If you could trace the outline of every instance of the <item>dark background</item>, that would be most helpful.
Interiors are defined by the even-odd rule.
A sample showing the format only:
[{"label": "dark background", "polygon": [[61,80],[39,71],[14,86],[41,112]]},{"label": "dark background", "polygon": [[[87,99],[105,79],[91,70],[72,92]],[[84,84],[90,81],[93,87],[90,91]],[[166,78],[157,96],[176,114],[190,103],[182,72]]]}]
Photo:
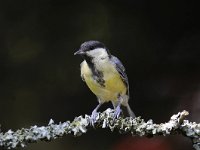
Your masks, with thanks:
[{"label": "dark background", "polygon": [[[98,40],[104,43],[110,49],[111,53],[120,58],[126,68],[130,84],[130,91],[131,95],[130,104],[136,115],[142,116],[145,120],[152,119],[157,123],[166,122],[172,114],[185,109],[191,112],[188,119],[199,122],[200,104],[200,39],[199,6],[191,1],[189,2],[170,1],[126,0],[104,1],[92,0],[94,1],[61,1],[45,0],[41,1],[29,0],[9,0],[0,2],[0,123],[4,132],[10,129],[16,130],[16,129],[33,125],[47,125],[51,117],[57,123],[61,121],[71,120],[76,116],[83,114],[90,114],[97,104],[96,98],[81,80],[79,66],[82,60],[81,58],[72,54],[79,48],[82,42],[89,40]],[[54,150],[71,149],[76,150],[81,149],[90,150],[94,149],[99,150],[105,149],[118,150],[123,149],[130,150],[134,149],[141,150],[188,150],[192,149],[192,145],[189,139],[182,136],[159,137],[150,139],[144,138],[131,137],[127,135],[121,135],[116,132],[112,133],[108,130],[99,130],[91,130],[86,134],[76,138],[69,136],[50,142],[40,142],[36,144],[31,144],[25,149],[32,150],[44,150],[42,149]],[[112,106],[108,104],[104,108]]]}]

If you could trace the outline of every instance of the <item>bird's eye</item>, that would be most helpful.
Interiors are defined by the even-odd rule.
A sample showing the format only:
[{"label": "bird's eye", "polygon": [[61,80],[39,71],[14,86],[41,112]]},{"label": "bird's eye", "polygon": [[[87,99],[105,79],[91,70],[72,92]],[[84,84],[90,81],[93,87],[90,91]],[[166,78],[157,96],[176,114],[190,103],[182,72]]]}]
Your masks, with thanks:
[{"label": "bird's eye", "polygon": [[92,46],[91,45],[90,50],[93,50],[95,48]]}]

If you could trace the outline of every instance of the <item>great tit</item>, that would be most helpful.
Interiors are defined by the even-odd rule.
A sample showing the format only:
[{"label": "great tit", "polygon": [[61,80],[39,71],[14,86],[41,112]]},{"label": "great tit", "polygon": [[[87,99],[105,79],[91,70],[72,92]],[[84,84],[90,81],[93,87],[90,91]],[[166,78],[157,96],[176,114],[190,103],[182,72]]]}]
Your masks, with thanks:
[{"label": "great tit", "polygon": [[125,68],[119,59],[111,54],[109,50],[105,46],[104,44],[98,41],[87,41],[83,43],[82,43],[78,51],[73,54],[76,55],[80,55],[82,56],[84,60],[81,64],[80,67],[82,80],[86,83],[89,88],[97,97],[99,103],[96,107],[92,112],[91,119],[92,125],[95,121],[96,116],[98,110],[103,103],[111,101],[115,110],[114,114],[114,118],[118,118],[121,112],[121,105],[125,106],[130,116],[134,118],[135,116],[128,103],[129,97],[129,87],[128,78],[125,72]]}]

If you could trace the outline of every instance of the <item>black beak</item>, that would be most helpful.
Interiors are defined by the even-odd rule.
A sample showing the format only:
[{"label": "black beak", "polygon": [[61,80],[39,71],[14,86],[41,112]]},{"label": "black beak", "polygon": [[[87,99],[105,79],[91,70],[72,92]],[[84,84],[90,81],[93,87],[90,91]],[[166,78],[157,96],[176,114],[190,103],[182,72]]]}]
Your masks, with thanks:
[{"label": "black beak", "polygon": [[85,53],[81,50],[78,50],[78,51],[73,54],[76,55],[81,55]]}]

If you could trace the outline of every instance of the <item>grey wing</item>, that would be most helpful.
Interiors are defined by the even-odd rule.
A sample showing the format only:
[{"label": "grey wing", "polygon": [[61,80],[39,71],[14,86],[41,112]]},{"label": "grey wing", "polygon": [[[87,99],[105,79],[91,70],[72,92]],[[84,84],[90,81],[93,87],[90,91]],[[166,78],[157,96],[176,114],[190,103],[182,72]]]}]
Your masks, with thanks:
[{"label": "grey wing", "polygon": [[125,71],[125,68],[121,62],[118,58],[112,55],[111,57],[111,61],[115,64],[116,68],[120,75],[120,76],[125,84],[126,84],[127,88],[127,94],[129,97],[129,86],[128,79],[127,75]]}]

